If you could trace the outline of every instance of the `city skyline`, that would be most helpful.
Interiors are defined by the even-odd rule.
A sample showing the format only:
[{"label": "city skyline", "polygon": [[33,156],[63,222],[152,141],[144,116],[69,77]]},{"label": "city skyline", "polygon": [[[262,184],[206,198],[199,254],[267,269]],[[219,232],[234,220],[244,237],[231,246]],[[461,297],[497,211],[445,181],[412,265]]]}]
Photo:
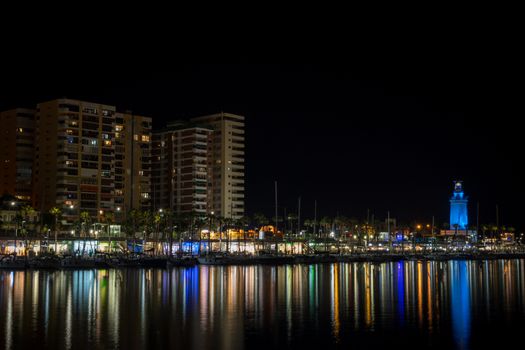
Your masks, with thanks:
[{"label": "city skyline", "polygon": [[455,76],[457,71],[442,75],[436,73],[419,76],[414,72],[385,75],[356,73],[343,66],[301,65],[192,65],[175,67],[171,72],[113,76],[102,84],[95,81],[76,81],[59,73],[49,86],[49,73],[18,81],[15,76],[8,77],[0,95],[0,110],[33,106],[38,102],[63,96],[117,106],[152,118],[154,130],[158,130],[172,120],[216,113],[222,111],[246,116],[246,213],[262,212],[269,216],[274,214],[273,183],[278,180],[280,207],[292,211],[296,210],[298,196],[302,197],[302,218],[312,217],[314,199],[318,204],[318,216],[334,216],[338,214],[361,218],[366,217],[367,209],[377,217],[386,217],[387,210],[400,220],[430,220],[433,214],[442,223],[447,221],[449,192],[454,179],[461,179],[470,197],[469,207],[470,222],[475,222],[476,203],[480,202],[480,222],[496,222],[495,205],[499,206],[500,224],[523,228],[520,209],[515,203],[523,194],[523,186],[518,175],[518,129],[505,109],[496,109],[505,96],[493,89],[484,90],[478,79],[469,80],[472,76]]}]

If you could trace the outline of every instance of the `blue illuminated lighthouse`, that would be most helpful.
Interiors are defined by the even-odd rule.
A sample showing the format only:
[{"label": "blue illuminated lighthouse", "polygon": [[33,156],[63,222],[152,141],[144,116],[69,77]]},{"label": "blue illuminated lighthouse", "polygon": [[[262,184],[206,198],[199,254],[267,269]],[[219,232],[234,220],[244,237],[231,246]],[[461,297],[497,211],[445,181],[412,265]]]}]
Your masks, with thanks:
[{"label": "blue illuminated lighthouse", "polygon": [[464,194],[462,186],[462,181],[454,181],[454,191],[452,196],[450,199],[450,229],[452,230],[456,229],[456,224],[458,230],[466,230],[468,225],[468,213],[467,208],[468,198]]}]

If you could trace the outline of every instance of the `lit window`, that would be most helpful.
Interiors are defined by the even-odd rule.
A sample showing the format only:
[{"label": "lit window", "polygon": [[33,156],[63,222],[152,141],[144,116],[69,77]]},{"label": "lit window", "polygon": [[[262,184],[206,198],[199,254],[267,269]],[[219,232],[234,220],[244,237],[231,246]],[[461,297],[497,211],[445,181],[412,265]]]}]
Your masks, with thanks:
[{"label": "lit window", "polygon": [[105,140],[104,143],[105,146],[111,146],[112,144],[111,140]]},{"label": "lit window", "polygon": [[150,140],[150,139],[149,135],[142,135],[142,142],[149,142]]},{"label": "lit window", "polygon": [[18,128],[18,130],[16,130],[20,133],[23,133],[23,128]]},{"label": "lit window", "polygon": [[134,137],[133,137],[135,141],[138,141],[139,139],[138,135],[134,135]]},{"label": "lit window", "polygon": [[145,199],[148,199],[149,198],[149,194],[150,193],[145,192],[141,193],[141,197]]},{"label": "lit window", "polygon": [[118,132],[115,133],[115,138],[118,139],[120,138],[120,133]]},{"label": "lit window", "polygon": [[121,125],[116,125],[115,127],[115,131],[116,131],[118,132],[123,130],[123,126]]},{"label": "lit window", "polygon": [[144,171],[140,170],[139,172],[139,176],[144,176]]},{"label": "lit window", "polygon": [[98,144],[98,140],[94,139],[90,140],[90,145],[95,146]]},{"label": "lit window", "polygon": [[66,134],[71,135],[72,135],[73,131],[71,129],[67,129],[66,132]]}]

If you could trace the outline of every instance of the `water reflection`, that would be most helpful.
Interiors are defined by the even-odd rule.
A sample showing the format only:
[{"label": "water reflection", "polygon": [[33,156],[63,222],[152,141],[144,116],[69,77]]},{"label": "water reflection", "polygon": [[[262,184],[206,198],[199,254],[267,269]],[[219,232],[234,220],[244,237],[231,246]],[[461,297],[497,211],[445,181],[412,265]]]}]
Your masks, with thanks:
[{"label": "water reflection", "polygon": [[137,348],[168,347],[206,349],[276,348],[313,346],[328,347],[340,345],[361,348],[379,347],[384,345],[417,348],[425,347],[474,348],[484,344],[510,342],[520,336],[516,331],[525,325],[525,260],[498,260],[500,261],[400,262],[377,264],[360,263],[315,265],[200,267],[167,270],[153,269],[62,271],[0,271],[0,342],[5,349],[25,347],[88,348]]}]

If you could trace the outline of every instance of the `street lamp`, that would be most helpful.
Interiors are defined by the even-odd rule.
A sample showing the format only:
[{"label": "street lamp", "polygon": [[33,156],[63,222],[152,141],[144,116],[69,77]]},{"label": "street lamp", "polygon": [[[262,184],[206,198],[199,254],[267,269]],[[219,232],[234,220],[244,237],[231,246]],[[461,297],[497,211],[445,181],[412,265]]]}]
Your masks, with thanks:
[{"label": "street lamp", "polygon": [[[16,256],[17,250],[17,238],[18,220],[18,216],[15,212],[15,233],[14,248],[14,252]],[[12,207],[14,207],[16,203],[14,201],[10,203]],[[13,209],[14,211],[14,208]]]},{"label": "street lamp", "polygon": [[416,233],[415,231],[412,235],[412,246],[414,253],[415,251],[415,242],[416,234],[421,230],[422,226],[421,224],[417,224],[416,229]]},{"label": "street lamp", "polygon": [[214,211],[211,211],[209,219],[209,223],[208,238],[208,255],[211,251],[211,237],[212,225],[212,221],[214,213]]}]

